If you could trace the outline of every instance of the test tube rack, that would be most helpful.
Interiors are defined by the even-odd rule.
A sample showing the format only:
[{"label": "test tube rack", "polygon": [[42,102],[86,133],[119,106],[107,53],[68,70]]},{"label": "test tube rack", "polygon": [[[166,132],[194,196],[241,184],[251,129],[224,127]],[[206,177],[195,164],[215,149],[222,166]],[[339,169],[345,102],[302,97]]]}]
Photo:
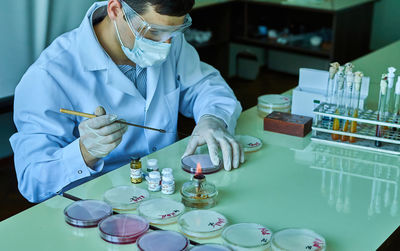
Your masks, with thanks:
[{"label": "test tube rack", "polygon": [[[336,105],[332,104],[323,103],[314,109],[315,119],[312,128],[313,135],[310,140],[335,145],[344,146],[393,154],[400,155],[400,123],[400,115],[393,118],[392,114],[386,121],[378,121],[377,116],[379,111],[367,110],[360,110],[357,118],[344,115],[343,112],[336,114]],[[346,120],[350,121],[357,121],[357,128],[356,133],[344,132],[340,130],[332,130],[334,117],[340,120],[340,129]],[[351,136],[358,138],[353,144],[348,141],[334,140],[331,137],[332,134]],[[383,126],[384,128],[382,137],[376,137],[376,130],[377,126]],[[380,147],[375,146],[376,140],[382,143]]]}]

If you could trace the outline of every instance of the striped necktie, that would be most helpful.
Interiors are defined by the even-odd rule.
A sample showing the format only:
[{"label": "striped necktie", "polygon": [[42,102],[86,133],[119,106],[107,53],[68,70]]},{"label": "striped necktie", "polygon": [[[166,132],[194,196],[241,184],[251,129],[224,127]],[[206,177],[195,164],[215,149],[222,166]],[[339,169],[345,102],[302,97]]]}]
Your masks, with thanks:
[{"label": "striped necktie", "polygon": [[118,65],[118,66],[122,73],[132,81],[134,85],[142,96],[146,99],[147,89],[146,91],[147,75],[147,70],[146,68],[142,68],[138,66],[134,67],[129,65]]}]

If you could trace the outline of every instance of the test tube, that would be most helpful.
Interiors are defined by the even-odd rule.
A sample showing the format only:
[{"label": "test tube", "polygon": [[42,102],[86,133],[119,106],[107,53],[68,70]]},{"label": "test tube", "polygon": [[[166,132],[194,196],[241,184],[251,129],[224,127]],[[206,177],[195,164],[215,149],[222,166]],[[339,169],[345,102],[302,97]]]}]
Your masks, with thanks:
[{"label": "test tube", "polygon": [[337,72],[340,66],[340,64],[336,62],[330,64],[329,73],[328,83],[327,87],[326,96],[326,100],[328,104],[332,104],[333,100],[333,95],[335,87],[334,79]]},{"label": "test tube", "polygon": [[[335,90],[335,102],[336,106],[335,110],[335,114],[339,115],[342,108],[343,101],[344,85],[344,72],[345,68],[342,66],[340,66],[337,75],[336,84],[337,88]],[[333,125],[333,130],[339,130],[340,128],[340,122],[338,118],[334,118]],[[333,140],[337,140],[339,139],[339,135],[337,134],[332,134],[331,136]]]},{"label": "test tube", "polygon": [[[353,88],[354,74],[350,71],[346,73],[346,81],[345,100],[345,116],[350,116],[351,114],[352,92]],[[349,130],[349,120],[346,120],[343,125],[342,127],[342,131],[344,132],[348,132]],[[349,140],[349,136],[345,135],[342,135],[341,138],[342,141],[347,141]]]},{"label": "test tube", "polygon": [[[385,109],[387,90],[387,85],[388,85],[386,80],[382,79],[380,85],[380,94],[379,98],[378,111],[377,120],[380,121],[385,121]],[[379,125],[377,125],[376,130],[376,137],[382,137],[383,135],[383,126]],[[375,146],[380,147],[381,145],[381,141],[375,141]]]},{"label": "test tube", "polygon": [[[352,117],[354,118],[358,118],[359,105],[360,99],[361,85],[362,83],[363,73],[359,71],[358,70],[355,74],[354,85],[354,91],[355,97],[353,98],[354,104],[352,108],[353,108],[353,112]],[[352,133],[356,133],[357,129],[357,121],[352,121],[351,123],[350,132]],[[355,143],[356,141],[356,137],[352,136],[350,136],[349,142],[351,143]]]},{"label": "test tube", "polygon": [[[398,123],[398,115],[400,115],[400,76],[399,76],[396,84],[395,91],[395,103],[393,113],[393,121],[394,123]],[[396,129],[395,127],[394,129]]]},{"label": "test tube", "polygon": [[393,89],[395,76],[394,72],[397,70],[393,67],[389,67],[388,70],[387,78],[388,82],[388,88],[386,98],[386,102],[385,107],[386,109],[385,114],[385,118],[389,120],[389,116],[393,113],[394,108],[393,107],[393,97],[394,93]]}]

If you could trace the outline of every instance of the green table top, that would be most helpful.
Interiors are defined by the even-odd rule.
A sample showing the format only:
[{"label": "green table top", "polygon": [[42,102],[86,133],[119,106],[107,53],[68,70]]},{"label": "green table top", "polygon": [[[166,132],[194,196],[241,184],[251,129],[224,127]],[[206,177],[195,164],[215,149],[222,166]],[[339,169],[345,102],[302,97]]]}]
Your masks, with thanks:
[{"label": "green table top", "polygon": [[[257,152],[246,154],[246,161],[239,169],[228,172],[223,171],[207,176],[207,180],[216,184],[220,193],[218,204],[213,209],[225,215],[231,223],[252,222],[260,223],[276,231],[283,228],[298,227],[312,229],[326,238],[330,250],[370,250],[378,248],[400,223],[397,210],[397,197],[399,176],[398,157],[357,150],[350,150],[311,143],[310,137],[300,138],[263,131],[262,120],[258,115],[255,107],[243,112],[238,122],[237,134],[251,135],[262,139],[264,146]],[[126,165],[116,170],[70,190],[70,194],[87,199],[101,199],[104,192],[113,186],[130,184],[129,178],[130,166]],[[180,157],[185,150],[187,138],[142,159],[144,163],[149,158],[158,158],[160,168],[173,167],[178,190],[192,176],[181,170]],[[179,192],[169,196],[151,192],[152,197],[165,197],[180,200]],[[199,242],[222,242],[218,238]],[[168,225],[168,229],[178,230],[178,225]],[[145,182],[136,186],[146,187]]]}]

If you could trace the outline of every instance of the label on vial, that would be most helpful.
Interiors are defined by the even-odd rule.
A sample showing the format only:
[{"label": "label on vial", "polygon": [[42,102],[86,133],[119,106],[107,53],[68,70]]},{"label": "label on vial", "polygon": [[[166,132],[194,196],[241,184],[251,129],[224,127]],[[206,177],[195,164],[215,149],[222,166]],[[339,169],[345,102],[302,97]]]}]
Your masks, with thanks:
[{"label": "label on vial", "polygon": [[148,182],[148,190],[151,191],[155,191],[153,192],[159,191],[161,190],[161,186],[160,186],[159,182]]},{"label": "label on vial", "polygon": [[129,176],[134,177],[136,178],[137,177],[142,177],[142,170],[140,169],[131,169],[131,175]]},{"label": "label on vial", "polygon": [[175,184],[173,183],[163,183],[162,186],[162,193],[167,194],[173,194],[175,190]]}]

